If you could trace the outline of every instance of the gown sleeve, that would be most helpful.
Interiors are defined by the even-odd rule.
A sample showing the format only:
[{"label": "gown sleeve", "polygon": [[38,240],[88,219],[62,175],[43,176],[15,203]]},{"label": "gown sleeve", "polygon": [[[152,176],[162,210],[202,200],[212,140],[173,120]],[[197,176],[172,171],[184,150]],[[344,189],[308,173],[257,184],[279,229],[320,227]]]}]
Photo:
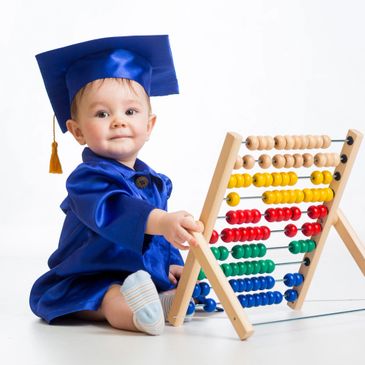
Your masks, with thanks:
[{"label": "gown sleeve", "polygon": [[112,172],[104,170],[100,168],[82,164],[71,174],[67,181],[66,186],[69,198],[69,207],[80,220],[82,222],[93,231],[108,240],[121,245],[126,248],[134,251],[140,253],[143,249],[144,236],[147,219],[150,213],[155,207],[149,203],[136,196],[128,182],[114,176]]}]

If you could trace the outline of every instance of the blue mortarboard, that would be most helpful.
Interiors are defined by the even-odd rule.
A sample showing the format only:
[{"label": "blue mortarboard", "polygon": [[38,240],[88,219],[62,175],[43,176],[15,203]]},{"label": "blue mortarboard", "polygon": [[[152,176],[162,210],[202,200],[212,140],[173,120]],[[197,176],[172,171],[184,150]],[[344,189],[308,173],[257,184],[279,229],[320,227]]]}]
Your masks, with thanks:
[{"label": "blue mortarboard", "polygon": [[48,95],[59,124],[63,132],[67,132],[66,122],[70,117],[71,102],[78,91],[89,82],[99,79],[108,78],[125,78],[133,80],[142,85],[149,96],[159,96],[179,93],[178,84],[175,71],[168,36],[166,35],[152,35],[150,36],[132,36],[103,38],[76,44],[42,53],[36,56]]}]

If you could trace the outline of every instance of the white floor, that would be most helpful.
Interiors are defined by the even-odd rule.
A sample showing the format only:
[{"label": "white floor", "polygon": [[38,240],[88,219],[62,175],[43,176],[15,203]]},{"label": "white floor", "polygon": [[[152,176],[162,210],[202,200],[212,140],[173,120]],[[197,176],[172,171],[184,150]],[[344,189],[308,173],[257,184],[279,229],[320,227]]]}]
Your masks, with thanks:
[{"label": "white floor", "polygon": [[[2,257],[0,261],[0,277],[2,289],[0,293],[1,319],[0,340],[0,364],[60,364],[64,365],[81,364],[182,364],[201,363],[222,364],[341,364],[354,362],[361,363],[365,356],[365,310],[351,313],[270,324],[256,325],[254,335],[246,341],[239,341],[229,321],[223,312],[210,315],[198,313],[193,321],[179,328],[167,326],[164,334],[158,337],[154,337],[114,330],[106,325],[77,322],[72,322],[49,326],[34,316],[28,306],[28,295],[32,283],[45,269],[44,258]],[[293,312],[284,305],[262,309],[251,309],[248,313],[250,320],[254,323],[271,321],[365,308],[365,280],[345,249],[337,248],[335,258],[331,250],[325,250],[322,261],[303,309],[300,313]]]}]

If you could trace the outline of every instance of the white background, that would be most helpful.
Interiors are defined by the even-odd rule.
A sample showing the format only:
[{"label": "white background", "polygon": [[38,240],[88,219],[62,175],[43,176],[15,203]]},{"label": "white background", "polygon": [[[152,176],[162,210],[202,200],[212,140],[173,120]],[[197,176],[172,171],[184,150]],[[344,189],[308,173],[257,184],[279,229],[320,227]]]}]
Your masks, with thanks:
[{"label": "white background", "polygon": [[[226,131],[233,130],[243,135],[310,134],[329,134],[335,138],[343,138],[350,127],[365,131],[365,72],[364,17],[365,3],[361,1],[158,1],[94,1],[27,1],[15,0],[2,3],[0,28],[1,64],[0,102],[2,107],[1,129],[0,250],[2,256],[33,255],[46,258],[56,247],[63,219],[59,205],[65,196],[65,179],[80,161],[81,149],[68,134],[62,135],[58,129],[59,152],[64,171],[63,175],[48,175],[48,167],[52,138],[52,112],[34,56],[40,52],[91,39],[112,36],[154,34],[169,34],[180,87],[181,95],[152,99],[152,106],[159,119],[153,135],[139,156],[156,170],[169,175],[175,184],[169,210],[187,209],[198,218]],[[364,185],[365,154],[363,145],[344,195],[341,206],[363,240],[365,236],[363,212],[365,208]]]}]

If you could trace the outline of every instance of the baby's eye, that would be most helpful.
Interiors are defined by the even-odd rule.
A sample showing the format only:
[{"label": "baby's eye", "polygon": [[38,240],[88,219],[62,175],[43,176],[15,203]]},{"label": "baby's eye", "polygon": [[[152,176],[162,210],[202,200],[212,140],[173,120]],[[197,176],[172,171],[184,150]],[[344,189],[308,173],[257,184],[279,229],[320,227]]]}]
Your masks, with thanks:
[{"label": "baby's eye", "polygon": [[109,115],[110,114],[105,111],[99,111],[96,113],[96,117],[101,118],[107,118]]},{"label": "baby's eye", "polygon": [[126,112],[125,114],[128,115],[133,115],[137,113],[137,110],[132,108],[129,108]]}]

